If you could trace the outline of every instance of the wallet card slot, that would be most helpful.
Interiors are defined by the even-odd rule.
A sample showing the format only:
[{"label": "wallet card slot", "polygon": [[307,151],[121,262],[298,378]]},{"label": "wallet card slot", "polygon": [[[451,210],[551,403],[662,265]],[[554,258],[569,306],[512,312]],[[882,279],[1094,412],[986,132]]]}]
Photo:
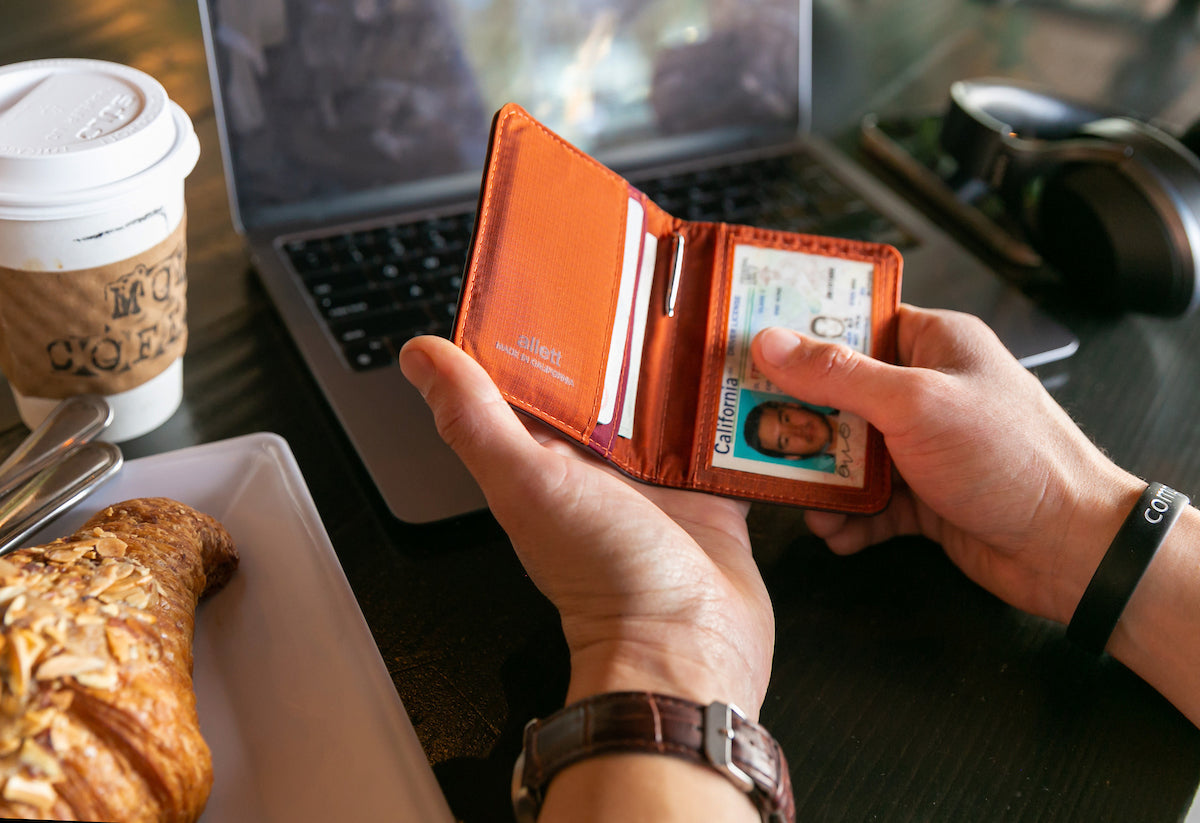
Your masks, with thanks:
[{"label": "wallet card slot", "polygon": [[[669,486],[683,486],[691,470],[691,455],[694,449],[692,424],[696,416],[708,312],[709,291],[720,224],[688,223],[674,219],[649,203],[647,229],[658,238],[659,252],[649,303],[637,391],[628,401],[635,404],[635,422],[627,439],[614,443],[612,460],[631,476]],[[675,235],[686,236],[684,254],[678,278],[673,278]],[[664,309],[673,279],[676,285],[676,311],[669,317]]]},{"label": "wallet card slot", "polygon": [[750,339],[763,327],[779,324],[812,336],[840,337],[840,342],[874,356],[886,353],[887,334],[877,335],[895,313],[900,256],[888,247],[734,226],[730,226],[722,239],[721,262],[713,282],[712,305],[706,350],[713,353],[706,361],[696,421],[693,486],[724,494],[749,494],[759,498],[848,510],[877,508],[886,497],[888,464],[879,434],[862,419],[840,410],[814,406],[784,393],[756,370],[749,352]]},{"label": "wallet card slot", "polygon": [[628,372],[627,345],[630,341],[631,327],[634,321],[634,300],[641,268],[641,259],[644,246],[645,209],[636,198],[630,197],[627,202],[627,210],[621,268],[616,306],[614,313],[600,406],[597,419],[597,427],[607,426],[612,423],[617,410],[618,399],[624,394],[621,388],[622,376]]},{"label": "wallet card slot", "polygon": [[632,435],[636,419],[637,399],[643,359],[645,338],[650,308],[650,298],[658,255],[658,238],[647,231],[644,236],[642,253],[634,302],[633,317],[630,339],[630,352],[625,383],[625,393],[618,430],[618,437],[629,439]]}]

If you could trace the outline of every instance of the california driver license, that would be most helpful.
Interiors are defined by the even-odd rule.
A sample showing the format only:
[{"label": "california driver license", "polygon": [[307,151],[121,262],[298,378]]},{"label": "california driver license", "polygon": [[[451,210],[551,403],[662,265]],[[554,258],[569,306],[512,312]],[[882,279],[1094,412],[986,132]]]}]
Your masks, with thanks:
[{"label": "california driver license", "polygon": [[726,354],[718,403],[712,466],[784,478],[859,488],[864,486],[868,424],[863,419],[837,409],[813,405],[783,393],[755,368],[749,349],[753,337],[765,327],[782,326],[815,338],[840,342],[862,353],[870,353],[873,267],[871,263],[781,249],[739,244],[734,249]]}]

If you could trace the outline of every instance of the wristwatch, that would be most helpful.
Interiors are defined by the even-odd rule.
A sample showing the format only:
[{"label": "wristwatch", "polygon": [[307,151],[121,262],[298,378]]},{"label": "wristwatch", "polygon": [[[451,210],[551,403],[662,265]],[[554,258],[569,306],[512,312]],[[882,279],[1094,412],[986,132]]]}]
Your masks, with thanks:
[{"label": "wristwatch", "polygon": [[559,771],[576,762],[595,755],[627,752],[656,753],[678,757],[716,769],[750,797],[765,823],[795,823],[795,806],[786,759],[779,745],[767,731],[730,704],[715,702],[706,706],[688,700],[646,692],[617,692],[596,695],[565,707],[547,718],[531,720],[524,729],[524,747],[513,769],[512,802],[517,823],[535,823],[549,782]]}]

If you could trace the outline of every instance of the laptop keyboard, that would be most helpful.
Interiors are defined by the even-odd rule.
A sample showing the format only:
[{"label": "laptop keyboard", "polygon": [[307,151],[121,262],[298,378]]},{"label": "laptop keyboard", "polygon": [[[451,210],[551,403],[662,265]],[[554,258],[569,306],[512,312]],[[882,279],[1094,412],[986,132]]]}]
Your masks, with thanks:
[{"label": "laptop keyboard", "polygon": [[[473,226],[472,213],[289,241],[282,246],[352,368],[362,371],[396,364],[399,348],[411,337],[424,333],[450,336]],[[681,173],[633,183],[667,212],[692,221],[719,221],[889,243],[903,249],[914,241],[816,161],[798,153],[736,165]]]},{"label": "laptop keyboard", "polygon": [[749,224],[758,227],[889,243],[902,249],[915,242],[890,220],[871,207],[861,196],[829,171],[828,167],[805,154],[791,153],[749,162],[632,182],[668,213],[691,221],[717,221]]},{"label": "laptop keyboard", "polygon": [[288,241],[283,247],[351,367],[359,371],[395,364],[399,348],[411,337],[425,333],[450,337],[474,216],[465,214],[419,222],[393,225],[315,238]]}]

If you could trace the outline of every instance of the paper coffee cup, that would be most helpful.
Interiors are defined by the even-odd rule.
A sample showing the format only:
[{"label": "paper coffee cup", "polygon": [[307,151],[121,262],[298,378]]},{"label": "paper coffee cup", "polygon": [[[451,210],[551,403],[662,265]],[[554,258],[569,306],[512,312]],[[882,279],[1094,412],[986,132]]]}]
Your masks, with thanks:
[{"label": "paper coffee cup", "polygon": [[182,357],[187,340],[184,181],[196,163],[200,148],[189,118],[152,77],[131,67],[96,60],[58,59],[20,63],[0,68],[0,368],[7,377],[24,424],[35,428],[62,398],[83,393],[104,394],[115,414],[104,439],[121,442],[151,431],[173,414],[182,400]]}]

